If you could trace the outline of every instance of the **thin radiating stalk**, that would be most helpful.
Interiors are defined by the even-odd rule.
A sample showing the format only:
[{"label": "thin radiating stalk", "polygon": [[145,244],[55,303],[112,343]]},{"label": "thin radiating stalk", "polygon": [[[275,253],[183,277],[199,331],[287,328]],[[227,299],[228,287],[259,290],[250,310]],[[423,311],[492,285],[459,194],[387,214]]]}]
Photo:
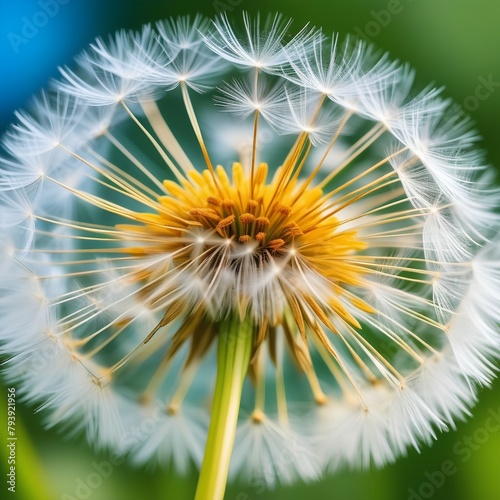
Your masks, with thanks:
[{"label": "thin radiating stalk", "polygon": [[205,452],[198,483],[195,500],[222,500],[225,492],[231,454],[234,442],[241,398],[242,387],[249,365],[253,341],[252,334],[252,328],[249,323],[232,320],[223,324],[219,333],[218,346],[217,375],[211,418]]}]

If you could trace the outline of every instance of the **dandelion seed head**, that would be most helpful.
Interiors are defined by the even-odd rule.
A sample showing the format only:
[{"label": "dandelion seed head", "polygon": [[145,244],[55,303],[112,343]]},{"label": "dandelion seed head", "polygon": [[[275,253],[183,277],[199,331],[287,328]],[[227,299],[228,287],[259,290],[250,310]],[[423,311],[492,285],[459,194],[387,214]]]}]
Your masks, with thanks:
[{"label": "dandelion seed head", "polygon": [[[498,188],[476,145],[478,135],[466,117],[433,86],[413,92],[414,71],[362,42],[331,36],[307,26],[288,37],[291,24],[279,15],[265,19],[244,14],[240,32],[224,14],[212,22],[199,16],[178,18],[95,41],[27,111],[21,111],[3,139],[0,166],[0,314],[5,325],[0,335],[0,353],[7,355],[6,376],[18,384],[26,400],[42,406],[49,424],[85,433],[92,444],[127,452],[135,463],[173,464],[181,472],[202,461],[216,370],[215,347],[224,341],[221,332],[229,323],[241,325],[235,344],[249,331],[251,348],[230,474],[257,474],[267,485],[317,479],[323,470],[386,464],[412,447],[418,449],[471,411],[478,386],[491,384],[500,350],[498,302],[500,298]],[[155,424],[132,443],[126,436],[146,418]],[[284,449],[292,460],[279,462]]]}]

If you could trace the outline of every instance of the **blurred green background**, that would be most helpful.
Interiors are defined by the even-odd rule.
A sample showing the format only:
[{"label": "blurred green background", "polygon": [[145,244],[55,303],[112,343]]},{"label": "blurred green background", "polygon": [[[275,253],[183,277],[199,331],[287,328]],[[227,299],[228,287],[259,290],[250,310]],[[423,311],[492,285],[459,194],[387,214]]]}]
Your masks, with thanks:
[{"label": "blurred green background", "polygon": [[[366,0],[224,0],[206,1],[184,0],[179,2],[150,0],[132,1],[120,0],[50,0],[58,4],[45,19],[38,14],[47,0],[3,1],[0,8],[1,76],[0,131],[13,119],[13,110],[24,105],[29,96],[57,74],[57,65],[71,62],[72,56],[98,35],[104,35],[120,28],[138,28],[142,24],[174,15],[200,13],[211,16],[225,10],[230,16],[239,16],[242,10],[265,13],[279,11],[295,19],[298,27],[306,22],[343,34],[353,33],[371,40],[400,60],[409,62],[417,71],[419,85],[423,86],[432,81],[446,87],[446,95],[463,104],[475,120],[491,163],[500,167],[500,2],[496,0]],[[313,498],[317,499],[358,500],[371,499],[398,500],[441,499],[470,500],[475,499],[494,500],[500,497],[500,383],[496,382],[491,390],[482,391],[472,417],[457,426],[457,430],[440,436],[432,447],[424,447],[419,455],[414,449],[404,458],[382,470],[359,472],[342,472],[311,485],[301,485],[269,491],[244,482],[227,487],[227,500],[269,500]],[[196,471],[186,477],[178,477],[171,471],[153,471],[132,468],[125,464],[114,467],[109,476],[96,480],[95,465],[110,459],[106,454],[94,455],[83,442],[65,440],[61,433],[43,430],[39,416],[18,400],[17,409],[25,428],[18,428],[18,482],[15,496],[7,491],[6,462],[2,455],[0,498],[16,498],[20,500],[37,500],[27,490],[25,482],[45,481],[52,491],[47,499],[130,500],[140,498],[184,500],[193,497],[196,481]],[[3,387],[0,401],[2,447],[5,451],[7,391]],[[41,478],[28,460],[30,442],[38,454],[44,470]]]}]

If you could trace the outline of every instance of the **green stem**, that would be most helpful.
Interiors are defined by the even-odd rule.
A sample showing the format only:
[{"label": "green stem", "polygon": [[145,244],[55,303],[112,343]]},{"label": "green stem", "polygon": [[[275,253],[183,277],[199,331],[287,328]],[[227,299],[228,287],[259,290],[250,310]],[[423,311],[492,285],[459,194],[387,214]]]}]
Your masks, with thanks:
[{"label": "green stem", "polygon": [[243,382],[247,372],[253,343],[253,330],[249,323],[232,320],[224,323],[219,334],[218,347],[217,375],[211,419],[206,447],[196,493],[195,500],[222,500],[225,492],[230,459],[234,442],[238,417]]}]

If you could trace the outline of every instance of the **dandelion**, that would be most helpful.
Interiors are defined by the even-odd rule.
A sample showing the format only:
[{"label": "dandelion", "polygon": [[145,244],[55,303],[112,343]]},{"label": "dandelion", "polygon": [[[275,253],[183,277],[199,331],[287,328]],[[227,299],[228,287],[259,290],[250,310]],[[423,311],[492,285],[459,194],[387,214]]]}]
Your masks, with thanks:
[{"label": "dandelion", "polygon": [[264,21],[244,15],[241,31],[224,16],[213,21],[183,18],[97,40],[26,112],[22,111],[4,137],[0,181],[2,354],[9,355],[4,372],[29,402],[37,402],[45,412],[47,424],[85,433],[93,446],[117,449],[136,462],[172,463],[183,472],[193,463],[201,467],[196,499],[222,499],[228,476],[258,477],[268,485],[314,479],[341,466],[380,466],[425,443],[469,413],[479,386],[491,383],[499,353],[500,292],[498,191],[492,188],[491,174],[475,144],[478,138],[467,117],[435,88],[412,92],[413,71],[360,41],[330,37],[308,26],[289,37],[290,23],[277,16]]}]

